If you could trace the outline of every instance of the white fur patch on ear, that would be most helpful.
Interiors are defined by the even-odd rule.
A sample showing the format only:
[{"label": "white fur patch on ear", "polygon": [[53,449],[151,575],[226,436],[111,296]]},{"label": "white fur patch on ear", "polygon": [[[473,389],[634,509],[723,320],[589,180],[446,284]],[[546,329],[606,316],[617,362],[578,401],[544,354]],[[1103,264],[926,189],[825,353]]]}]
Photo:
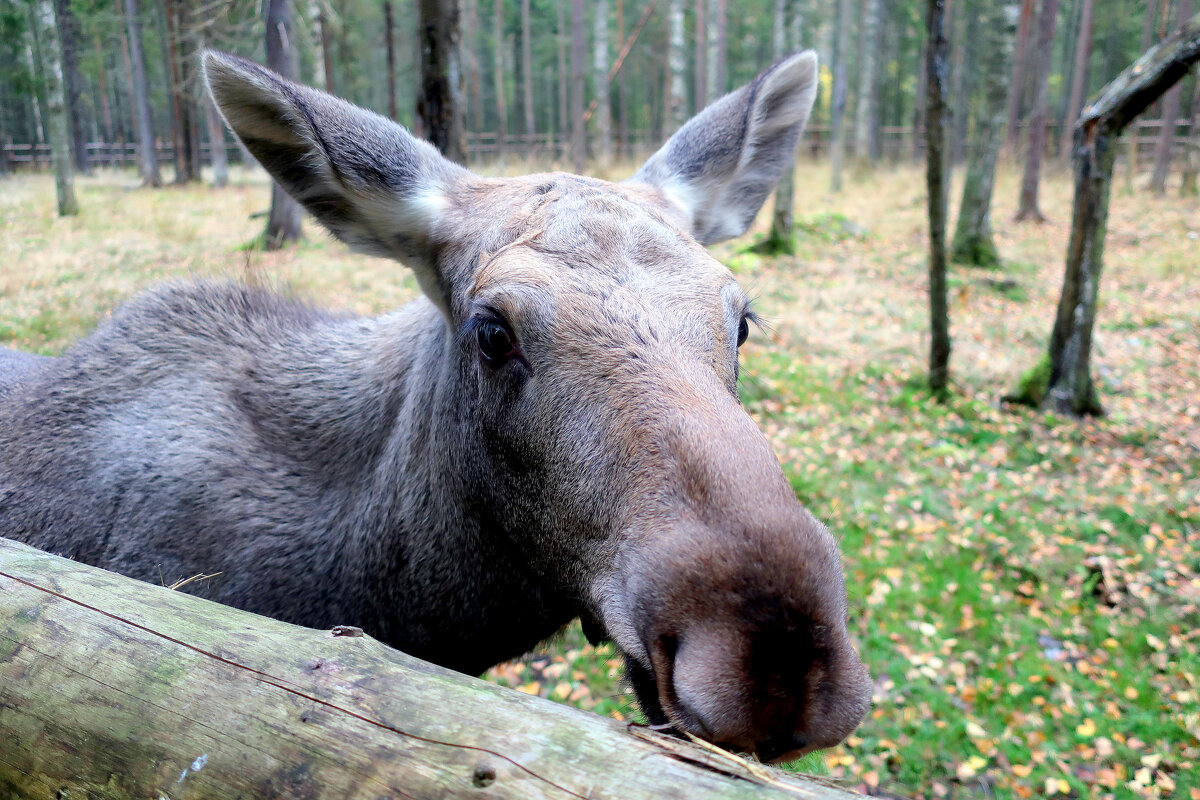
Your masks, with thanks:
[{"label": "white fur patch on ear", "polygon": [[743,234],[785,170],[789,168],[816,95],[818,76],[816,55],[809,50],[782,60],[760,74],[753,82],[721,98],[686,123],[630,180],[656,187],[667,199],[691,216],[692,235],[704,245]]}]

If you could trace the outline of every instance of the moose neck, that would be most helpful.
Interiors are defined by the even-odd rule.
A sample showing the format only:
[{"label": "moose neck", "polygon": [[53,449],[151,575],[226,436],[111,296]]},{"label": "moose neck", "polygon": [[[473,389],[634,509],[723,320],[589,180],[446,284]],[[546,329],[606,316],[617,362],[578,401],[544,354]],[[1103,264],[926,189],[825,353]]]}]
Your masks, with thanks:
[{"label": "moose neck", "polygon": [[[371,321],[360,340],[358,357],[341,364],[343,386],[361,385],[367,369],[375,386],[358,388],[355,395],[377,397],[374,407],[362,417],[342,416],[338,449],[323,456],[326,465],[355,465],[353,474],[331,475],[332,482],[353,481],[353,500],[342,523],[346,551],[336,582],[346,594],[338,604],[370,634],[404,651],[465,672],[477,673],[502,660],[524,653],[574,617],[574,602],[538,578],[477,489],[487,470],[468,409],[474,387],[468,384],[456,342],[439,311],[427,301],[416,301],[398,312]],[[363,442],[378,442],[377,450],[364,454]]]}]

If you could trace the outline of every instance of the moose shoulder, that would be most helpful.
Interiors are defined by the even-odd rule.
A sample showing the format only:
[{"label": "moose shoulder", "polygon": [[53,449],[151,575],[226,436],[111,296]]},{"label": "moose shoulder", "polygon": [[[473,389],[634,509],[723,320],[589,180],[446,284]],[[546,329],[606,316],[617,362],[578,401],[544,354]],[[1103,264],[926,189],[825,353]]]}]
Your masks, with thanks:
[{"label": "moose shoulder", "polygon": [[133,301],[57,360],[0,357],[0,534],[152,582],[218,573],[186,591],[308,627],[353,624],[414,655],[471,673],[522,653],[574,617],[621,649],[639,702],[651,720],[774,760],[836,743],[852,731],[867,709],[871,682],[847,635],[845,587],[832,535],[798,503],[767,442],[736,400],[737,354],[751,315],[746,295],[702,245],[744,232],[793,154],[817,90],[816,58],[810,53],[788,57],[692,119],[628,182],[617,184],[559,173],[504,180],[477,177],[387,120],[228,55],[207,53],[208,86],[230,127],[277,180],[341,240],[362,251],[396,258],[415,271],[425,297],[392,314],[372,319],[329,313],[244,285],[192,284],[163,287]]}]

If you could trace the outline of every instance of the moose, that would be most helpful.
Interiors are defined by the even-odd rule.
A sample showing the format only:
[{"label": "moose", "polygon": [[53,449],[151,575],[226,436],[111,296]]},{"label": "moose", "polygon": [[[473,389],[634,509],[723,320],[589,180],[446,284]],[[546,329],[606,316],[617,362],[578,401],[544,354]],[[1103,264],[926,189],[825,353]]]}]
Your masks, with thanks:
[{"label": "moose", "polygon": [[817,63],[811,51],[786,57],[691,119],[627,181],[619,183],[560,173],[486,179],[451,161],[389,120],[230,55],[209,51],[203,58],[208,87],[228,125],[277,182],[339,239],[358,250],[398,260],[414,271],[424,297],[375,319],[328,311],[259,288],[215,282],[168,284],[130,301],[60,357],[0,356],[0,535],[146,581],[166,582],[204,573],[186,592],[310,628],[349,624],[415,656],[472,674],[527,651],[577,617],[591,639],[613,641],[635,695],[649,721],[774,761],[834,745],[854,730],[868,708],[872,684],[849,636],[847,598],[836,538],[799,503],[769,445],[737,399],[738,353],[755,318],[746,295],[704,245],[743,234],[792,158],[817,92]]}]

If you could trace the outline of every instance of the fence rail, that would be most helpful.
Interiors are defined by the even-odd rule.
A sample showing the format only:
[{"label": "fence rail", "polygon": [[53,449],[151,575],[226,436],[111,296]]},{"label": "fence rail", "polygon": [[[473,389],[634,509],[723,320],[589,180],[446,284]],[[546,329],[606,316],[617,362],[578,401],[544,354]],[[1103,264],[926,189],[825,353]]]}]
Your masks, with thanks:
[{"label": "fence rail", "polygon": [[[501,139],[494,130],[466,133],[467,155],[474,162],[493,161],[502,155],[537,156],[566,159],[569,154],[569,140],[553,133],[507,134]],[[880,159],[891,162],[924,157],[924,131],[907,126],[886,126],[879,129],[876,147]],[[0,172],[5,168],[37,167],[51,164],[51,150],[48,144],[15,143],[10,141],[0,145]],[[116,166],[136,163],[137,148],[133,142],[88,142],[88,163],[100,166]],[[613,151],[627,158],[644,158],[654,151],[660,143],[651,130],[633,130],[628,132],[624,143],[616,140]],[[810,125],[799,150],[801,155],[816,158],[827,156],[832,148],[832,131],[829,125]],[[1148,154],[1156,145],[1162,124],[1161,120],[1142,120],[1130,125],[1122,141],[1126,147],[1132,135],[1136,132],[1139,157]],[[1179,119],[1176,124],[1176,147],[1186,146],[1191,137],[1200,136],[1200,131],[1190,131],[1188,119]],[[174,148],[170,142],[160,142],[155,146],[159,164],[170,164],[174,157]],[[226,143],[225,148],[230,163],[240,163],[246,157],[241,148],[232,143]],[[1058,146],[1057,126],[1051,125],[1046,139],[1048,152]],[[204,142],[200,148],[201,164],[211,165],[211,146]],[[855,157],[853,127],[848,125],[846,138],[848,156]]]}]

